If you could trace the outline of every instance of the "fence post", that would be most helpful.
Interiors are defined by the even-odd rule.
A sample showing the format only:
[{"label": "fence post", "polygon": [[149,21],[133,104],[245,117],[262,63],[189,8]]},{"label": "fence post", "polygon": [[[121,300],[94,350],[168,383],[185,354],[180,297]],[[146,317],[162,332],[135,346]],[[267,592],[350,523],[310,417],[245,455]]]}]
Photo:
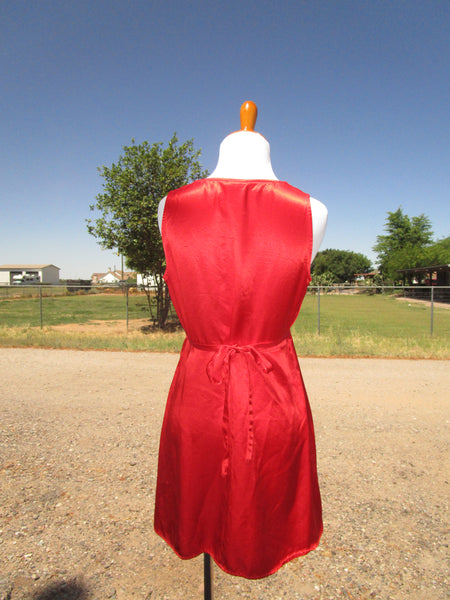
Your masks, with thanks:
[{"label": "fence post", "polygon": [[434,289],[431,285],[431,309],[430,328],[430,334],[432,337],[433,333],[433,327],[434,307]]},{"label": "fence post", "polygon": [[39,289],[39,297],[40,315],[40,327],[42,330],[43,326],[43,319],[42,300],[42,287],[40,284]]},{"label": "fence post", "polygon": [[126,330],[128,334],[129,322],[129,288],[128,284],[125,284],[126,288]]},{"label": "fence post", "polygon": [[318,318],[317,325],[318,335],[320,335],[320,286],[318,286]]}]

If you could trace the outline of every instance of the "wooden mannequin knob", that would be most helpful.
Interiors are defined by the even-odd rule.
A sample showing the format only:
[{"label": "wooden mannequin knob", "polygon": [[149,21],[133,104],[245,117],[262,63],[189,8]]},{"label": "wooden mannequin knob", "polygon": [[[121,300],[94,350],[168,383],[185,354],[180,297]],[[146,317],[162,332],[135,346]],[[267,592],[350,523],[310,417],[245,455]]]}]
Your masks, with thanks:
[{"label": "wooden mannequin knob", "polygon": [[240,114],[241,130],[250,131],[254,131],[257,115],[257,108],[255,103],[251,101],[248,101],[243,103],[240,110]]}]

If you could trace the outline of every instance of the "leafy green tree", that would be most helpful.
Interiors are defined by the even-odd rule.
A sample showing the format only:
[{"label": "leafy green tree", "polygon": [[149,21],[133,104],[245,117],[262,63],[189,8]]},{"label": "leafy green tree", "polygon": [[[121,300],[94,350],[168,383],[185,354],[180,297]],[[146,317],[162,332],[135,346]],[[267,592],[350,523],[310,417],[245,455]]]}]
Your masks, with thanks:
[{"label": "leafy green tree", "polygon": [[425,254],[425,258],[426,262],[419,266],[428,266],[435,265],[450,264],[450,237],[446,237],[436,241],[432,245],[428,247]]},{"label": "leafy green tree", "polygon": [[425,265],[427,258],[427,250],[432,243],[433,234],[430,219],[424,214],[411,218],[402,211],[401,206],[394,212],[388,212],[385,224],[386,235],[377,235],[377,242],[373,249],[377,253],[380,271],[384,280],[395,281],[400,279],[398,269],[411,268]]},{"label": "leafy green tree", "polygon": [[314,280],[319,280],[320,276],[327,274],[327,280],[336,283],[354,282],[356,273],[365,273],[371,271],[372,267],[370,260],[363,254],[350,251],[333,249],[327,249],[322,251],[318,252],[312,264],[311,273]]},{"label": "leafy green tree", "polygon": [[123,147],[123,153],[115,164],[104,166],[98,169],[103,180],[103,192],[96,196],[96,203],[90,206],[90,210],[100,214],[94,219],[87,219],[87,226],[89,233],[96,237],[103,248],[114,249],[125,257],[127,266],[138,273],[142,273],[148,281],[153,280],[156,285],[156,319],[153,313],[150,286],[145,286],[151,317],[160,328],[164,328],[170,308],[170,299],[167,287],[163,279],[165,268],[165,258],[157,218],[159,201],[170,191],[199,178],[206,177],[208,173],[202,169],[198,159],[202,151],[194,149],[193,140],[189,140],[180,145],[175,133],[165,148],[161,142],[151,145],[146,141],[138,145],[132,139],[132,145]]},{"label": "leafy green tree", "polygon": [[317,273],[311,272],[311,281],[310,286],[320,286],[324,287],[331,286],[335,283],[335,278],[332,273],[326,272],[321,273]]}]

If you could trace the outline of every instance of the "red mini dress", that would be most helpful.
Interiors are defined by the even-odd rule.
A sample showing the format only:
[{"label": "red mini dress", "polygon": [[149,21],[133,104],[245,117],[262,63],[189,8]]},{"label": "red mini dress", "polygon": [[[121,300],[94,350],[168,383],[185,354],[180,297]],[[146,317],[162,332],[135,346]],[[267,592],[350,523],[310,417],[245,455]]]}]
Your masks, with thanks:
[{"label": "red mini dress", "polygon": [[283,181],[207,179],[194,182],[168,194],[161,228],[167,266],[165,276],[176,311],[187,334],[167,402],[160,443],[154,529],[184,560],[206,552],[227,573],[253,579],[271,575],[286,562],[316,548],[323,530],[312,417],[289,327],[297,316],[309,282],[312,245],[312,222],[309,196]]}]

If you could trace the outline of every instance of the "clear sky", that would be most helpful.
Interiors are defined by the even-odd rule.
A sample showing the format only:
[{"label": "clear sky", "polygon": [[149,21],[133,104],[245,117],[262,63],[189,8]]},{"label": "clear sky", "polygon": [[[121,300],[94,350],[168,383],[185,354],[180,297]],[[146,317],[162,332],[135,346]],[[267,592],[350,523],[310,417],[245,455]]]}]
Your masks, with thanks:
[{"label": "clear sky", "polygon": [[383,228],[387,213],[401,207],[410,217],[423,213],[430,217],[436,239],[450,234],[449,185],[450,97],[449,42],[450,0],[256,0],[217,2],[213,0],[60,0],[56,1],[2,0],[0,8],[0,264],[52,263],[61,268],[61,278],[86,277],[119,265],[121,260],[110,251],[103,251],[86,229],[85,220],[103,184],[96,167],[113,163],[131,141],[167,142],[175,131],[181,142],[193,137],[195,146],[202,149],[202,166],[213,171],[222,139],[238,128],[241,102],[254,100],[259,112],[256,129],[270,141],[273,169],[278,176],[324,202],[329,210],[328,229],[322,247],[360,251],[374,261],[373,244]]}]

